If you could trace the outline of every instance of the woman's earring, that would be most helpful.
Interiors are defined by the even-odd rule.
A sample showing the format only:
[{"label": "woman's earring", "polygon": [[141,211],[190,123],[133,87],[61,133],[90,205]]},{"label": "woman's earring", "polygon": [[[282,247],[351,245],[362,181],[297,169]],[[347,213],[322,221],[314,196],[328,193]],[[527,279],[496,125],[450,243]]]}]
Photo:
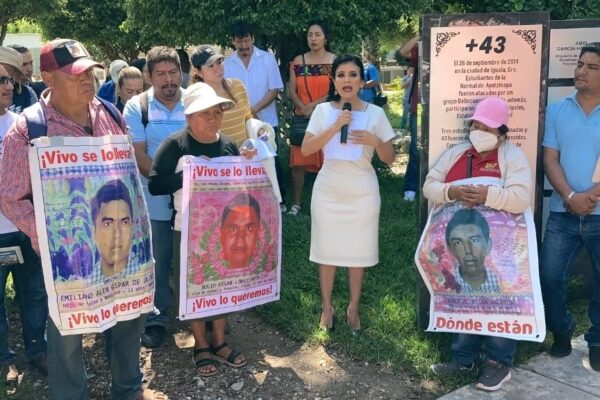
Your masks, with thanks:
[{"label": "woman's earring", "polygon": [[334,95],[336,95],[337,97],[338,93],[336,88],[334,91]]}]

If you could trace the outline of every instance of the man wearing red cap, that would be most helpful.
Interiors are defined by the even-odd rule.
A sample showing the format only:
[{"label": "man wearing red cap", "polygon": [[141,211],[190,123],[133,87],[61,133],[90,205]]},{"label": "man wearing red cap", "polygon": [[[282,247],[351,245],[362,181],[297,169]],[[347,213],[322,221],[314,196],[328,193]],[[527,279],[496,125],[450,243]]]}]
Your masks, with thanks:
[{"label": "man wearing red cap", "polygon": [[[531,204],[532,176],[528,161],[522,150],[508,140],[509,105],[500,97],[486,97],[478,103],[470,120],[469,140],[452,147],[442,154],[439,161],[429,170],[423,189],[423,195],[433,203],[442,204],[458,201],[470,207],[482,205],[501,211],[519,214],[524,212]],[[510,368],[513,364],[516,341],[508,338],[467,334],[455,334],[452,344],[452,362],[431,365],[432,372],[439,376],[464,373],[470,374],[476,371],[480,344],[482,344],[487,357],[476,387],[488,391],[496,391],[511,378]],[[466,208],[456,212],[455,216],[462,221],[464,227],[472,231],[467,235],[454,235],[456,226],[452,219],[448,224],[446,238],[449,250],[457,259],[470,260],[470,264],[482,263],[489,252],[485,229],[485,220],[478,223],[479,218]],[[459,283],[460,293],[470,295],[498,292],[501,283],[492,273],[480,269],[469,282],[464,280],[460,270],[455,278]],[[457,181],[474,177],[486,177],[499,180],[496,185],[482,185],[458,184]]]},{"label": "man wearing red cap", "polygon": [[[44,45],[41,50],[40,63],[43,80],[49,87],[42,93],[40,104],[45,120],[47,136],[93,137],[113,134],[126,134],[124,121],[115,121],[108,110],[95,96],[93,68],[102,66],[91,59],[86,49],[76,40],[58,39]],[[29,134],[26,119],[23,114],[9,130],[4,142],[4,151],[0,166],[0,208],[3,214],[30,238],[34,249],[39,253],[28,158]],[[149,399],[164,398],[151,391],[142,389],[142,375],[139,363],[140,340],[145,318],[140,317],[135,319],[118,323],[106,333],[107,352],[112,377],[111,394],[112,399]],[[54,323],[50,320],[47,327],[48,353],[48,378],[51,397],[56,400],[88,398],[85,368],[83,360],[81,335],[61,335]]]}]

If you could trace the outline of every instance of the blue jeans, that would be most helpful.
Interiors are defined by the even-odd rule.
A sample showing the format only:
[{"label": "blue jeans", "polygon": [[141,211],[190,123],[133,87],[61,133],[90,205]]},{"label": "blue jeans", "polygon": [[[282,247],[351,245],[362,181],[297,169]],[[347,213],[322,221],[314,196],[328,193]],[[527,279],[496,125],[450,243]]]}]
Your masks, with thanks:
[{"label": "blue jeans", "polygon": [[514,354],[516,349],[516,340],[498,337],[467,334],[455,334],[452,343],[451,347],[453,354],[454,361],[459,365],[466,366],[476,361],[479,351],[479,345],[483,342],[483,347],[487,354],[487,358],[509,367],[513,365]]},{"label": "blue jeans", "polygon": [[40,258],[32,249],[30,240],[23,232],[19,231],[0,235],[0,247],[19,246],[23,255],[24,260],[23,264],[0,267],[0,365],[14,362],[15,354],[10,348],[8,340],[9,336],[9,324],[6,314],[5,301],[6,285],[9,274],[12,273],[16,295],[19,305],[24,345],[27,357],[31,360],[45,353],[47,346],[45,336],[47,315],[48,315],[47,301]]},{"label": "blue jeans", "polygon": [[410,110],[410,106],[409,99],[404,99],[403,102],[403,111],[400,124],[400,129],[406,129],[408,125]]},{"label": "blue jeans", "polygon": [[419,154],[417,146],[417,125],[418,113],[410,113],[409,122],[410,125],[411,141],[409,149],[409,160],[405,174],[404,191],[410,191],[419,192],[419,187],[420,176]]},{"label": "blue jeans", "polygon": [[155,261],[155,298],[154,305],[160,313],[159,315],[149,314],[146,319],[146,326],[160,326],[166,328],[169,323],[169,316],[168,314],[172,296],[170,284],[170,279],[172,252],[172,229],[170,221],[151,220],[153,254]]},{"label": "blue jeans", "polygon": [[[141,389],[143,376],[140,367],[140,340],[144,325],[144,315],[135,319],[118,323],[105,333],[106,352],[112,379],[110,387],[111,399],[116,400],[127,400],[134,399],[138,396]],[[88,400],[87,379],[82,350],[82,335],[72,335],[62,336],[52,321],[48,321],[48,381],[52,400]]]},{"label": "blue jeans", "polygon": [[[282,198],[282,203],[285,204],[285,195],[284,174],[279,158],[278,154],[276,152],[274,159],[275,168],[276,172],[276,176],[278,181],[279,190]],[[277,152],[279,152],[280,146],[280,135],[278,126],[273,126],[275,134],[275,141],[277,148]]]},{"label": "blue jeans", "polygon": [[595,293],[588,307],[588,314],[592,325],[584,337],[590,346],[600,346],[600,215],[592,215],[581,217],[567,212],[551,212],[546,224],[546,230],[540,256],[540,278],[547,326],[549,330],[555,334],[567,334],[574,321],[566,306],[566,285],[571,273],[571,264],[574,257],[583,245],[588,252],[592,262],[592,268],[595,281]]}]

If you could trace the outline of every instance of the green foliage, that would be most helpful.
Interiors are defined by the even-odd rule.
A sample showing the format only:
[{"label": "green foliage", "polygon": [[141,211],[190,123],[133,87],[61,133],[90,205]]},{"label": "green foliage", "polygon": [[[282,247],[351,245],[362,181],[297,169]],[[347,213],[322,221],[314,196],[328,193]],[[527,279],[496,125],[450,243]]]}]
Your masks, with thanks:
[{"label": "green foliage", "polygon": [[21,19],[16,21],[9,24],[8,27],[8,33],[42,33],[41,26],[37,23],[27,19]]},{"label": "green foliage", "polygon": [[360,49],[360,38],[376,33],[380,30],[392,29],[401,15],[408,13],[411,9],[406,1],[386,0],[375,2],[366,2],[339,0],[331,0],[324,2],[285,0],[267,0],[250,2],[227,0],[218,0],[207,2],[196,0],[181,0],[175,7],[171,0],[125,0],[128,18],[124,26],[131,31],[140,31],[144,40],[149,43],[167,43],[171,45],[214,43],[226,46],[230,44],[229,25],[237,19],[246,19],[254,25],[256,44],[260,47],[267,47],[273,49],[278,57],[285,63],[306,46],[305,30],[309,21],[315,19],[324,20],[331,29],[331,42],[334,52],[350,51],[357,53]]},{"label": "green foliage", "polygon": [[256,46],[273,49],[283,66],[295,55],[306,48],[305,30],[309,20],[324,20],[330,27],[332,48],[335,53],[349,52],[358,54],[361,48],[361,40],[380,44],[381,55],[396,49],[417,31],[420,16],[429,13],[477,13],[550,10],[552,19],[594,18],[600,17],[600,0],[483,0],[475,2],[470,0],[383,0],[376,2],[333,0],[318,2],[311,0],[261,0],[253,1],[215,0],[210,2],[198,0],[97,0],[0,0],[0,45],[10,25],[11,32],[40,32],[37,22],[46,38],[69,37],[82,41],[97,58],[130,60],[155,45],[164,44],[176,47],[209,43],[230,46],[228,27],[233,21],[244,18],[255,25]]},{"label": "green foliage", "polygon": [[450,1],[438,0],[431,3],[431,12],[444,13],[482,13],[505,12],[550,11],[551,18],[556,20],[571,19],[596,18],[600,16],[600,0],[484,0],[478,1],[464,0]]},{"label": "green foliage", "polygon": [[4,25],[24,18],[36,18],[43,10],[56,5],[56,0],[0,0],[0,25]]},{"label": "green foliage", "polygon": [[8,29],[8,24],[15,21],[25,18],[35,18],[41,15],[46,10],[51,9],[57,5],[57,0],[0,0],[0,45],[2,45]]},{"label": "green foliage", "polygon": [[[59,4],[39,19],[45,36],[49,38],[62,37],[75,39],[83,42],[94,55],[100,59],[104,56],[110,60],[119,58],[130,60],[136,57],[139,51],[140,43],[139,35],[135,32],[127,32],[122,29],[121,25],[127,16],[124,6],[124,0],[106,0],[100,1],[78,0],[59,0]],[[147,21],[147,25],[153,25]]]}]

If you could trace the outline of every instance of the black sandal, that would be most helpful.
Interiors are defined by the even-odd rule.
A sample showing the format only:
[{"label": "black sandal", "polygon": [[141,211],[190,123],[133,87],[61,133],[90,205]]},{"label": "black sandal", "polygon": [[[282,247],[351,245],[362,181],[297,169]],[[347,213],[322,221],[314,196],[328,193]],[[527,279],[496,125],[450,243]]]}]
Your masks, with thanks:
[{"label": "black sandal", "polygon": [[205,353],[211,354],[211,348],[193,348],[193,361],[195,365],[197,373],[202,377],[209,377],[215,375],[217,372],[217,370],[206,372],[201,372],[200,368],[211,365],[216,368],[217,364],[215,359],[211,357],[207,357],[196,360],[195,358],[198,354]]},{"label": "black sandal", "polygon": [[240,368],[247,364],[247,361],[246,357],[242,362],[236,363],[235,361],[242,353],[233,349],[231,349],[229,356],[226,358],[217,354],[220,351],[229,346],[225,341],[221,345],[214,347],[211,344],[211,352],[217,361],[224,363],[234,368]]}]

